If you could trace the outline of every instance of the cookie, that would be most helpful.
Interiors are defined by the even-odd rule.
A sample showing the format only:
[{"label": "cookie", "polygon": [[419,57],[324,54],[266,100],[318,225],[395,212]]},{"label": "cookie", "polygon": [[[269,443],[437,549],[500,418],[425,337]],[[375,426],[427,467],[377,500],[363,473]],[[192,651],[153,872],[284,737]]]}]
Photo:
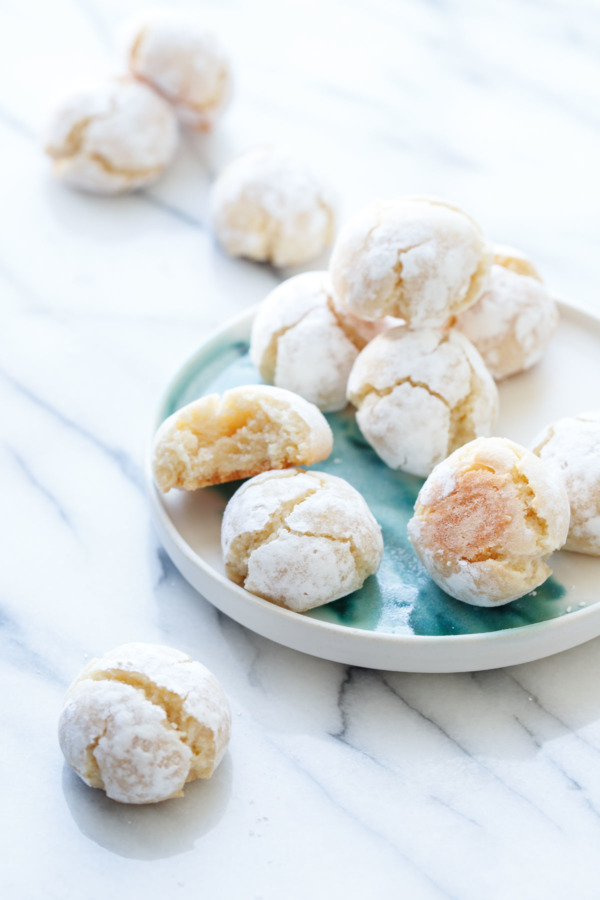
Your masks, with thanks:
[{"label": "cookie", "polygon": [[313,470],[289,469],[261,474],[242,485],[227,504],[222,523],[222,546],[227,577],[250,592],[278,605],[300,612],[328,603],[360,588],[368,576],[376,572],[381,561],[383,550],[381,531],[361,494],[343,479]]},{"label": "cookie", "polygon": [[407,197],[372,206],[352,218],[341,231],[334,246],[330,266],[334,290],[340,305],[363,317],[377,319],[390,315],[418,327],[442,325],[452,316],[473,304],[485,286],[491,263],[491,252],[477,224],[469,216],[449,204],[430,198]]},{"label": "cookie", "polygon": [[87,665],[69,689],[59,721],[59,741],[65,759],[87,785],[104,790],[108,797],[123,803],[144,804],[182,796],[184,784],[199,778],[209,778],[221,761],[229,740],[231,717],[228,702],[218,681],[205,667],[178,650],[158,645],[132,643],[118,647]]},{"label": "cookie", "polygon": [[357,357],[348,381],[348,398],[357,409],[356,420],[363,435],[387,466],[424,477],[453,450],[476,437],[490,435],[498,410],[497,389],[479,354],[462,334],[454,330],[427,328],[413,331],[403,325],[388,330],[371,341]]},{"label": "cookie", "polygon": [[386,322],[376,323],[361,319],[339,309],[335,303],[328,272],[308,272],[290,278],[274,289],[261,304],[253,323],[250,348],[251,358],[265,382],[296,392],[326,412],[338,411],[347,405],[346,388],[349,373],[360,350],[377,334],[386,327]]},{"label": "cookie", "polygon": [[545,559],[565,543],[569,525],[569,502],[562,479],[553,469],[525,448],[506,438],[478,438],[458,449],[434,469],[418,495],[413,516],[408,525],[409,536],[415,550],[428,573],[438,586],[454,598],[473,605],[489,607],[502,605],[523,596],[543,583],[552,573]]},{"label": "cookie", "polygon": [[324,459],[330,454],[333,444],[331,428],[320,411],[298,395],[280,388],[261,385],[248,385],[227,390],[223,395],[213,394],[201,398],[181,408],[162,423],[155,437],[153,449],[153,470],[156,483],[164,493],[175,487],[188,490],[250,477],[266,470],[314,463]]},{"label": "cookie", "polygon": [[293,151],[277,146],[263,146],[247,152],[230,163],[219,176],[213,188],[211,203],[212,224],[217,238],[228,254],[260,261],[268,261],[279,267],[296,265],[317,257],[334,239],[335,217],[331,192],[303,159]]},{"label": "cookie", "polygon": [[546,428],[536,439],[532,451],[544,461],[557,467],[565,483],[570,504],[571,518],[565,549],[600,557],[600,412],[594,411],[559,420]]},{"label": "cookie", "polygon": [[144,13],[124,27],[122,39],[129,69],[135,77],[147,83],[164,97],[173,107],[180,121],[191,128],[202,131],[210,130],[229,104],[232,92],[232,74],[229,59],[216,35],[205,27],[200,17],[180,11],[163,9]]},{"label": "cookie", "polygon": [[495,379],[500,380],[528,369],[540,360],[557,328],[559,315],[556,303],[534,268],[519,252],[502,246],[495,253],[488,286],[476,303],[457,317],[455,326],[467,336],[478,350]]},{"label": "cookie", "polygon": [[44,138],[44,150],[53,159],[53,174],[61,181],[75,188],[98,194],[119,194],[147,186],[159,179],[172,159],[178,143],[177,121],[169,105],[151,89],[130,77],[114,79],[75,91],[57,103],[48,120]]}]

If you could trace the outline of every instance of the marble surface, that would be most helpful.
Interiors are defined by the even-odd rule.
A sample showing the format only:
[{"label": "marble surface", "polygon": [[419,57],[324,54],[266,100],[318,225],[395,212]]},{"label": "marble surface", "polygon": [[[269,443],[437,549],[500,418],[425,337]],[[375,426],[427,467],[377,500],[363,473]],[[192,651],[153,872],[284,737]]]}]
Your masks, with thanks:
[{"label": "marble surface", "polygon": [[[259,300],[287,273],[226,258],[212,240],[207,215],[208,192],[215,173],[234,153],[265,140],[286,141],[316,161],[337,187],[342,219],[377,197],[425,192],[452,199],[478,219],[490,237],[527,250],[556,292],[599,311],[600,6],[591,0],[492,0],[484,4],[469,0],[230,0],[195,4],[219,29],[235,61],[238,88],[229,114],[210,137],[185,137],[174,166],[157,187],[122,199],[99,199],[71,192],[52,181],[37,138],[47,105],[54,94],[73,80],[120,69],[113,38],[121,20],[142,6],[128,0],[5,0],[0,6],[0,150],[3,176],[0,215],[0,394],[2,406],[2,563],[0,574],[2,755],[0,895],[6,900],[124,897],[245,898],[530,898],[597,897],[600,805],[600,639],[535,664],[475,674],[410,675],[351,668],[305,656],[259,638],[221,615],[184,582],[161,549],[151,523],[142,481],[143,452],[158,394],[176,367],[215,326]],[[89,658],[131,639],[171,644],[202,660],[220,679],[231,701],[234,723],[231,747],[214,780],[190,786],[184,799],[142,808],[119,806],[84,785],[64,766],[55,734],[65,688]]]}]

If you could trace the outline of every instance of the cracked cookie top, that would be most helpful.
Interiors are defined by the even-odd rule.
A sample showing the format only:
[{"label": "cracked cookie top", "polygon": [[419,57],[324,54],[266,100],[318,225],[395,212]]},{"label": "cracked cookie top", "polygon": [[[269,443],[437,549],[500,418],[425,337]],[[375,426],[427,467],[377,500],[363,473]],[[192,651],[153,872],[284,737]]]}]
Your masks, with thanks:
[{"label": "cracked cookie top", "polygon": [[485,285],[491,262],[491,252],[477,224],[466,214],[454,207],[432,198],[406,197],[371,206],[350,220],[341,231],[333,249],[330,267],[335,293],[340,304],[358,315],[375,319],[390,315],[415,326],[442,325],[449,318],[474,303]]},{"label": "cracked cookie top", "polygon": [[54,160],[53,171],[57,178],[77,188],[100,194],[118,194],[148,185],[159,178],[173,157],[178,141],[177,121],[168,103],[148,87],[129,77],[114,79],[85,88],[71,94],[56,105],[47,124],[44,141],[44,150]]},{"label": "cracked cookie top", "polygon": [[367,577],[377,571],[383,554],[381,530],[361,494],[343,479],[313,470],[290,469],[283,471],[267,472],[248,481],[233,495],[226,508],[222,525],[222,545],[227,577],[266,600],[299,612],[330,602],[360,588]]},{"label": "cracked cookie top", "polygon": [[348,398],[357,408],[356,420],[365,438],[388,466],[424,477],[453,450],[476,437],[490,435],[498,410],[497,389],[479,354],[463,335],[452,329],[425,328],[414,331],[404,326],[389,329],[372,340],[357,357],[348,381]]},{"label": "cracked cookie top", "polygon": [[181,795],[185,783],[212,775],[224,755],[229,739],[231,717],[228,702],[219,683],[209,670],[180,651],[159,645],[133,643],[120,646],[88,664],[69,689],[59,723],[59,741],[66,761],[88,785],[105,790],[108,796],[120,802],[139,804],[156,802]]},{"label": "cracked cookie top", "polygon": [[525,448],[505,438],[479,438],[458,449],[434,469],[420,491],[408,529],[413,547],[432,579],[446,592],[457,599],[477,606],[495,606],[517,599],[541,584],[552,573],[544,560],[564,544],[569,526],[569,505],[566,491],[560,475]]}]

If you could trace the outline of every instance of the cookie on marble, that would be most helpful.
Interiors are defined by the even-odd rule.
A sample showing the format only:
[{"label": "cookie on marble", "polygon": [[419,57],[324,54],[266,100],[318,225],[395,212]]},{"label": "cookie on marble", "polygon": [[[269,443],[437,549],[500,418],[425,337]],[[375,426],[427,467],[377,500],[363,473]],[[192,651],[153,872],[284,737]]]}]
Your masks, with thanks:
[{"label": "cookie on marble", "polygon": [[332,432],[326,420],[317,407],[292,392],[280,388],[262,385],[247,385],[228,390],[221,396],[213,394],[201,398],[181,408],[162,423],[155,437],[153,449],[153,473],[158,486],[164,493],[173,488],[189,490],[249,477],[268,470],[315,463],[324,459],[331,453],[333,442]]},{"label": "cookie on marble", "polygon": [[464,335],[454,329],[426,328],[415,330],[400,326],[388,330],[373,339],[357,356],[348,381],[348,398],[357,409],[356,419],[363,436],[388,466],[419,476],[425,476],[453,450],[477,437],[490,435],[499,409],[497,389],[480,356]]},{"label": "cookie on marble", "polygon": [[334,240],[335,218],[331,192],[302,157],[284,147],[276,146],[262,146],[245,153],[230,163],[219,176],[213,188],[211,206],[212,222],[216,236],[227,253],[259,261],[268,261],[279,267],[296,265],[316,257]]},{"label": "cookie on marble", "polygon": [[229,741],[231,717],[227,699],[219,683],[209,670],[180,651],[164,646],[131,642],[118,647],[86,666],[68,690],[59,722],[59,741],[65,759],[87,785],[104,790],[111,799],[124,803],[147,804],[181,796],[185,783],[211,777],[223,757]]},{"label": "cookie on marble", "polygon": [[449,595],[468,604],[489,607],[502,605],[523,596],[543,583],[552,573],[545,559],[565,543],[569,525],[569,502],[563,482],[554,469],[525,448],[504,438],[479,438],[458,449],[434,469],[419,492],[413,516],[408,525],[409,537],[417,554],[431,578]]},{"label": "cookie on marble", "polygon": [[559,315],[556,303],[541,280],[532,264],[519,252],[506,247],[494,248],[494,258],[488,286],[476,303],[457,317],[455,326],[469,338],[481,354],[488,368],[497,381],[528,369],[540,360],[557,327]]},{"label": "cookie on marble", "polygon": [[473,304],[485,287],[491,263],[491,252],[476,222],[457,208],[432,198],[404,197],[390,202],[373,205],[352,218],[341,231],[334,246],[330,266],[335,294],[340,304],[360,316],[376,319],[389,315],[419,327],[443,325],[450,317]]},{"label": "cookie on marble", "polygon": [[381,530],[361,494],[342,478],[311,470],[290,469],[263,473],[242,485],[229,501],[222,521],[222,546],[227,577],[247,590],[275,604],[300,612],[328,603],[360,588],[367,577],[377,571],[383,554]]},{"label": "cookie on marble", "polygon": [[131,78],[125,77],[110,80],[75,91],[57,104],[49,117],[44,138],[44,149],[53,161],[53,173],[60,181],[79,189],[100,194],[119,194],[149,185],[158,179],[172,160],[178,141],[178,126],[171,107],[155,91]]},{"label": "cookie on marble", "polygon": [[251,335],[250,356],[265,382],[296,392],[326,412],[338,411],[346,406],[346,385],[351,368],[360,350],[386,326],[385,322],[371,322],[340,310],[335,303],[328,272],[309,272],[292,277],[275,288],[261,304],[254,320]]},{"label": "cookie on marble", "polygon": [[165,9],[142,13],[124,27],[122,39],[125,49],[128,67],[135,77],[147,83],[172,104],[181,122],[197,130],[204,131],[210,130],[229,104],[232,92],[232,75],[229,59],[216,35],[205,27],[199,16],[178,11]]},{"label": "cookie on marble", "polygon": [[565,549],[600,557],[600,412],[593,411],[572,417],[560,419],[549,426],[538,436],[533,445],[533,452],[544,461],[557,467],[563,477],[570,503],[571,519]]}]

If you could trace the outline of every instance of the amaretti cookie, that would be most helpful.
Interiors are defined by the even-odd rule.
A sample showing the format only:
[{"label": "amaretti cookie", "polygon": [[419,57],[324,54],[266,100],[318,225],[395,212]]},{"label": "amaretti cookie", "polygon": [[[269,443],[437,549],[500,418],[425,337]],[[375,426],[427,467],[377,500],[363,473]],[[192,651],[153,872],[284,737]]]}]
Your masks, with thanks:
[{"label": "amaretti cookie", "polygon": [[197,130],[209,130],[224,111],[229,103],[232,91],[232,75],[229,59],[216,35],[205,27],[199,16],[179,11],[164,9],[143,13],[124,27],[122,37],[129,69],[135,77],[148,83],[172,104],[181,122]]},{"label": "amaretti cookie", "polygon": [[333,443],[332,431],[322,413],[312,404],[292,392],[275,387],[260,385],[248,385],[227,390],[222,396],[212,394],[201,398],[183,407],[164,421],[157,431],[153,448],[153,470],[156,483],[164,493],[175,487],[191,491],[209,485],[250,477],[266,470],[314,463],[324,459],[330,454]]},{"label": "amaretti cookie", "polygon": [[364,437],[388,466],[419,476],[427,476],[433,467],[459,446],[477,437],[490,435],[498,411],[498,396],[495,384],[476,350],[460,332],[435,328],[414,330],[401,326],[386,331],[367,344],[356,359],[348,381],[348,398],[357,409],[356,421]]},{"label": "amaretti cookie", "polygon": [[469,338],[481,354],[488,368],[497,381],[529,368],[539,361],[554,333],[558,323],[558,311],[556,303],[541,280],[532,264],[521,254],[506,247],[497,247],[495,253],[488,286],[476,303],[458,316],[455,326]]},{"label": "amaretti cookie", "polygon": [[458,449],[434,469],[419,493],[408,531],[414,548],[429,575],[446,593],[469,604],[489,607],[504,604],[523,596],[544,582],[551,573],[545,559],[564,544],[569,526],[569,502],[563,482],[552,467],[546,464],[525,448],[504,438],[479,438]]},{"label": "amaretti cookie", "polygon": [[54,160],[53,173],[57,178],[74,187],[99,194],[119,194],[149,185],[158,179],[171,161],[178,143],[178,128],[176,118],[169,104],[147,86],[129,77],[109,80],[74,92],[57,103],[48,120],[44,137],[44,150]]},{"label": "amaretti cookie", "polygon": [[546,428],[534,442],[533,452],[545,462],[556,466],[564,480],[570,504],[571,518],[565,549],[592,555],[600,555],[600,412],[595,411],[561,419]]},{"label": "amaretti cookie", "polygon": [[212,220],[216,236],[228,254],[260,261],[269,261],[279,267],[297,265],[318,256],[334,239],[335,217],[331,192],[302,157],[284,147],[267,145],[256,148],[242,155],[230,163],[219,176],[213,188],[211,204]]},{"label": "amaretti cookie", "polygon": [[263,473],[243,484],[233,496],[226,507],[222,524],[222,546],[227,576],[250,592],[281,606],[299,612],[328,603],[360,588],[368,576],[376,572],[381,561],[383,550],[381,531],[361,494],[343,479],[313,470],[290,469]]},{"label": "amaretti cookie", "polygon": [[227,699],[219,683],[209,670],[178,650],[158,645],[132,643],[118,647],[87,665],[69,689],[59,721],[59,741],[65,759],[87,785],[104,790],[108,797],[123,803],[144,804],[181,796],[185,784],[199,778],[209,778],[221,761],[229,741],[231,717]]},{"label": "amaretti cookie", "polygon": [[261,304],[253,323],[250,348],[251,358],[265,382],[294,391],[327,412],[340,410],[347,404],[346,387],[349,373],[360,350],[377,334],[386,327],[387,322],[377,323],[361,319],[338,309],[334,300],[328,272],[308,272],[290,278],[274,289]]},{"label": "amaretti cookie", "polygon": [[341,305],[358,315],[375,319],[389,315],[401,319],[414,326],[442,325],[449,318],[474,303],[485,286],[491,263],[491,252],[477,224],[465,213],[444,202],[429,198],[407,197],[369,207],[350,220],[341,231],[335,243],[330,265],[335,294]]}]

